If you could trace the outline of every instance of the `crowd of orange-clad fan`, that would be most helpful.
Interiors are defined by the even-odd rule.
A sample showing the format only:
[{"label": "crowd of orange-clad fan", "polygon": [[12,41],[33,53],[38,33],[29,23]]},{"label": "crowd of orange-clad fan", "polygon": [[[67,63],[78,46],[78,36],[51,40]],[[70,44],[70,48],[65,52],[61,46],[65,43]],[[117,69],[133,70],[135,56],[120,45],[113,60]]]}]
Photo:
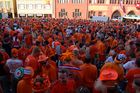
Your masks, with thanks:
[{"label": "crowd of orange-clad fan", "polygon": [[120,22],[116,21],[104,22],[91,22],[88,20],[81,20],[59,19],[32,18],[31,18],[17,18],[13,19],[1,19],[0,26],[0,93],[140,93],[140,30],[137,25],[132,22]]}]

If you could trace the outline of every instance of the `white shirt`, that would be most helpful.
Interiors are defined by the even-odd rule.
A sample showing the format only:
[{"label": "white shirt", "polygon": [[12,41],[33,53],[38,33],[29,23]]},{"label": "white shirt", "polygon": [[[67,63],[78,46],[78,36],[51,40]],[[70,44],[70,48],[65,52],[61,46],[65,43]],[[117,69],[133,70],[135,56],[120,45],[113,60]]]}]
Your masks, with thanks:
[{"label": "white shirt", "polygon": [[112,56],[109,56],[105,61],[105,63],[110,62],[114,62],[114,60]]},{"label": "white shirt", "polygon": [[135,62],[135,60],[130,60],[132,61],[129,61],[122,66],[127,70],[131,69],[136,67]]},{"label": "white shirt", "polygon": [[6,63],[6,64],[10,70],[10,73],[14,73],[16,69],[23,66],[23,61],[18,59],[8,59]]}]

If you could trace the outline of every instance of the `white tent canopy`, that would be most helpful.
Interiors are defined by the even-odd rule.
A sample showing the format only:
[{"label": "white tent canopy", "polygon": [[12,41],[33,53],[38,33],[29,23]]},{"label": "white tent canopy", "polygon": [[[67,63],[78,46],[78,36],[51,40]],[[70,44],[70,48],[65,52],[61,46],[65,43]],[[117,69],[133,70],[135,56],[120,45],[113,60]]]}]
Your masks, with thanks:
[{"label": "white tent canopy", "polygon": [[136,15],[127,15],[123,16],[123,18],[128,19],[133,19],[140,20],[140,16]]}]

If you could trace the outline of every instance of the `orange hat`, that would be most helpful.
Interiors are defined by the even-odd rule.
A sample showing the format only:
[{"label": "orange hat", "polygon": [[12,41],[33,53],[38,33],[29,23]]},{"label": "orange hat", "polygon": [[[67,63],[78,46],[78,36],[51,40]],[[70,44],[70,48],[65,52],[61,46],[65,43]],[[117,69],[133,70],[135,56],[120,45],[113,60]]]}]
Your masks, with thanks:
[{"label": "orange hat", "polygon": [[47,57],[43,54],[39,56],[39,58],[38,62],[39,62],[45,61],[49,58]]},{"label": "orange hat", "polygon": [[31,78],[34,76],[34,71],[32,67],[31,67],[28,66],[24,68],[24,79]]},{"label": "orange hat", "polygon": [[116,80],[118,78],[118,74],[115,70],[108,68],[110,69],[104,69],[100,74],[99,79],[104,81],[105,80]]},{"label": "orange hat", "polygon": [[16,57],[17,55],[18,57],[18,50],[15,48],[13,48],[12,51],[12,56]]}]

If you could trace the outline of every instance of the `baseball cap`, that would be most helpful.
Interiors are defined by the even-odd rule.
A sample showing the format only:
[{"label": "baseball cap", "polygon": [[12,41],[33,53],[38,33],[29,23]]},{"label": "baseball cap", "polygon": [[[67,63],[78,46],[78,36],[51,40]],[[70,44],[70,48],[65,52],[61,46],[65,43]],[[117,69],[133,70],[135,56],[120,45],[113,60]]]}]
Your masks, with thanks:
[{"label": "baseball cap", "polygon": [[103,81],[108,80],[116,80],[118,78],[118,74],[117,71],[116,71],[113,69],[108,68],[108,69],[101,70],[103,71],[100,73],[99,79]]}]

